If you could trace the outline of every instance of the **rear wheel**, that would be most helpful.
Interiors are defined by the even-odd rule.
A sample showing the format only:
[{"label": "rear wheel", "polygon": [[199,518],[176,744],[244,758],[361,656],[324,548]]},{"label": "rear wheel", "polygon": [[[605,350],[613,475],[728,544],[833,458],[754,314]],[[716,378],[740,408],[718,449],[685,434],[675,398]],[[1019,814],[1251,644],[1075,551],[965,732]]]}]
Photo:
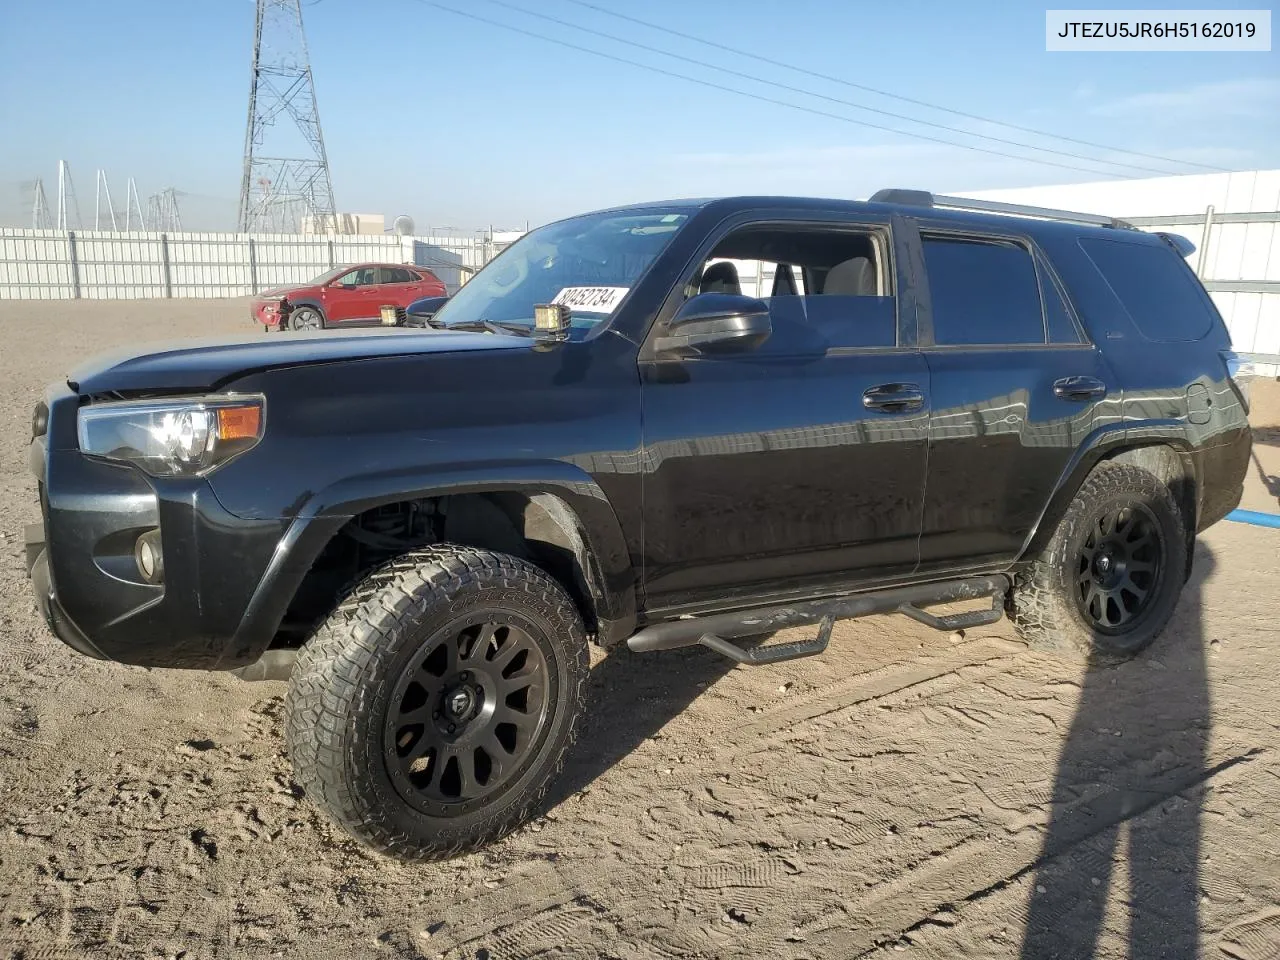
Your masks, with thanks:
[{"label": "rear wheel", "polygon": [[1185,577],[1187,559],[1185,522],[1169,488],[1153,474],[1130,465],[1106,463],[1095,469],[1081,486],[1045,550],[1017,580],[1010,601],[1012,619],[1020,634],[1032,647],[1075,652],[1101,659],[1117,660],[1133,656],[1154,641],[1172,617]]},{"label": "rear wheel", "polygon": [[316,330],[325,328],[323,317],[319,311],[310,307],[297,307],[289,314],[289,325],[291,330]]},{"label": "rear wheel", "polygon": [[405,859],[438,859],[483,846],[517,827],[532,815],[561,766],[582,709],[588,660],[584,628],[575,606],[562,588],[543,571],[511,556],[446,544],[412,553],[372,573],[326,622],[300,653],[287,694],[287,735],[296,778],[310,797],[349,833],[378,850]]}]

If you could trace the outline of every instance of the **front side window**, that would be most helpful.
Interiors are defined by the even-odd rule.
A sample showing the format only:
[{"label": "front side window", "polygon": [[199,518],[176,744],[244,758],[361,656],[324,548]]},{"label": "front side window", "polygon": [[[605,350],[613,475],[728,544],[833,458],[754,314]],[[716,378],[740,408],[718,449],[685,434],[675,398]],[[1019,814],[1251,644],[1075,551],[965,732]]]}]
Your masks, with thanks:
[{"label": "front side window", "polygon": [[737,293],[768,300],[774,327],[772,349],[805,353],[816,349],[897,346],[896,306],[891,291],[887,232],[878,229],[812,224],[754,224],[737,229],[720,241],[686,290],[686,296],[712,292]]},{"label": "front side window", "polygon": [[934,343],[940,345],[1013,345],[1046,343],[1045,326],[1037,274],[1030,252],[1020,244],[1011,241],[924,234],[922,241],[932,309]]},{"label": "front side window", "polygon": [[442,326],[489,322],[533,325],[534,307],[539,304],[559,303],[569,307],[573,327],[590,327],[609,318],[629,291],[687,221],[688,214],[680,212],[646,211],[591,214],[544,226],[519,239],[470,280],[436,316]]},{"label": "front side window", "polygon": [[377,268],[367,267],[354,269],[339,278],[337,282],[341,285],[364,286],[372,285],[377,281],[376,274]]}]

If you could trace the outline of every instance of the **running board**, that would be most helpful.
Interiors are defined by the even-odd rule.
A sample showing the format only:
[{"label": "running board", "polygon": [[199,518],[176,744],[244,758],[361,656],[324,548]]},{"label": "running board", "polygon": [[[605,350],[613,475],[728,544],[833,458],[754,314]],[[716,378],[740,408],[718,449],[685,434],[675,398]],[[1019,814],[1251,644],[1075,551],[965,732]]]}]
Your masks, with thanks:
[{"label": "running board", "polygon": [[[878,614],[901,613],[935,629],[949,631],[993,623],[1000,619],[1011,580],[1003,574],[903,587],[884,591],[693,618],[680,619],[647,626],[627,640],[628,649],[638,653],[701,645],[745,665],[770,664],[819,654],[826,650],[834,621]],[[818,635],[814,639],[745,649],[729,640],[820,622]],[[991,608],[938,617],[925,611],[924,606],[983,598],[991,598]]]}]

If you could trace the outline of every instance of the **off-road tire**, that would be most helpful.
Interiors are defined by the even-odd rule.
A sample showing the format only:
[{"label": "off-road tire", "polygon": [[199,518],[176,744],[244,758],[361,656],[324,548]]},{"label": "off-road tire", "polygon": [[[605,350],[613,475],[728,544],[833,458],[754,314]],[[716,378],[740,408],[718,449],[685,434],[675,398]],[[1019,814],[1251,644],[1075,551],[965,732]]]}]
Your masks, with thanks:
[{"label": "off-road tire", "polygon": [[[293,309],[290,313],[288,321],[289,330],[318,329],[324,329],[326,325],[325,317],[321,311],[309,306],[301,306]],[[313,316],[318,320],[318,324],[309,324],[303,325],[299,319],[304,316]]]},{"label": "off-road tire", "polygon": [[[286,699],[286,737],[297,783],[326,814],[352,836],[383,853],[405,860],[442,859],[485,846],[516,828],[536,813],[551,783],[560,771],[584,706],[589,662],[587,640],[580,614],[563,588],[541,569],[509,555],[449,544],[413,551],[373,571],[336,609],[301,650],[292,674]],[[392,690],[427,642],[466,618],[487,615],[518,617],[528,635],[535,636],[555,692],[548,698],[539,746],[530,749],[528,766],[477,809],[433,817],[404,798],[404,774],[394,775],[385,755],[384,727],[392,704]]]},{"label": "off-road tire", "polygon": [[[1009,601],[1009,614],[1019,634],[1032,648],[1071,654],[1107,663],[1128,659],[1150,645],[1166,627],[1173,613],[1185,579],[1187,559],[1185,520],[1169,487],[1152,473],[1132,465],[1104,463],[1093,470],[1078,490],[1046,548],[1016,580]],[[1081,551],[1097,518],[1108,510],[1143,508],[1158,530],[1160,544],[1157,571],[1151,595],[1142,612],[1127,629],[1117,633],[1101,632],[1085,615],[1075,593],[1081,562]]]}]

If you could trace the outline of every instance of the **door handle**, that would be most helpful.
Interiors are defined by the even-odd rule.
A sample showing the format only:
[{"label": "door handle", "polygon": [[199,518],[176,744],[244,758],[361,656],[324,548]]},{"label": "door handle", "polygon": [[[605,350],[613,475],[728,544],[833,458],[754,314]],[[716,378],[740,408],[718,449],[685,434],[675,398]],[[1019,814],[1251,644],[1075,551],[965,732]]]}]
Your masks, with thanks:
[{"label": "door handle", "polygon": [[1059,398],[1076,401],[1084,401],[1106,397],[1107,387],[1101,380],[1091,376],[1072,376],[1056,380],[1053,385],[1055,395]]},{"label": "door handle", "polygon": [[898,412],[919,409],[924,405],[924,394],[918,384],[910,383],[889,383],[871,387],[864,391],[862,399],[864,408],[889,412]]}]

